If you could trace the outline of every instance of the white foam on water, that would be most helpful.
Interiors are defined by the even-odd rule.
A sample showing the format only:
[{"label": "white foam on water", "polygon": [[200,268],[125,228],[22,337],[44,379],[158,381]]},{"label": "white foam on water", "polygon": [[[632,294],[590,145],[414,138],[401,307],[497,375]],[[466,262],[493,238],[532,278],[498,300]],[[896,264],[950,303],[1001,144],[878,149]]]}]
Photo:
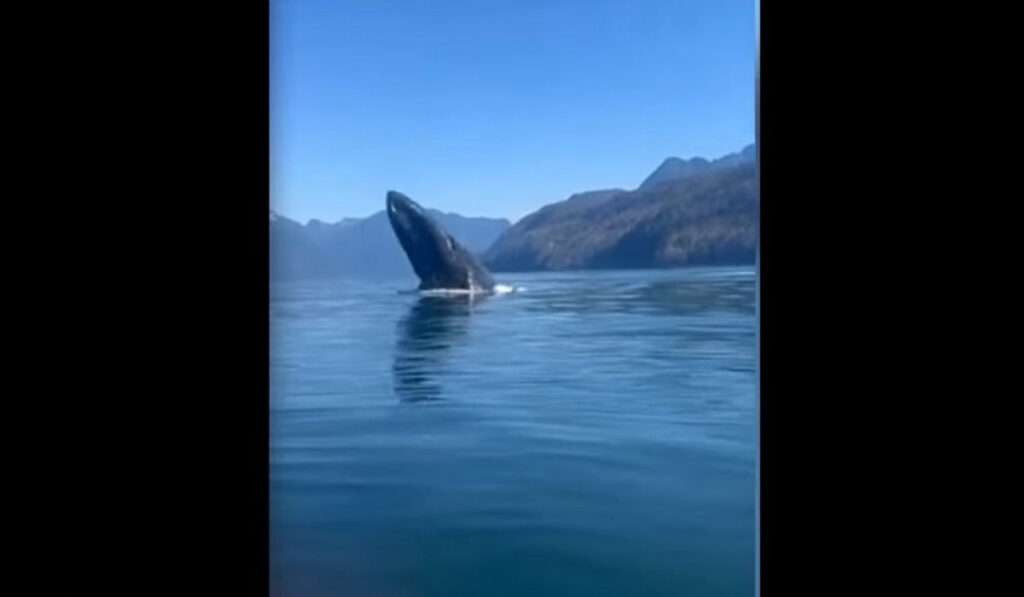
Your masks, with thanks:
[{"label": "white foam on water", "polygon": [[465,289],[461,288],[420,290],[416,292],[422,295],[429,296],[466,296],[494,294],[498,295],[518,292],[524,290],[512,285],[498,284],[490,291],[477,288]]},{"label": "white foam on water", "polygon": [[448,296],[459,295],[457,296],[467,295],[484,294],[483,291],[476,289],[468,289],[454,288],[452,289],[432,289],[419,291],[420,294],[428,296]]}]

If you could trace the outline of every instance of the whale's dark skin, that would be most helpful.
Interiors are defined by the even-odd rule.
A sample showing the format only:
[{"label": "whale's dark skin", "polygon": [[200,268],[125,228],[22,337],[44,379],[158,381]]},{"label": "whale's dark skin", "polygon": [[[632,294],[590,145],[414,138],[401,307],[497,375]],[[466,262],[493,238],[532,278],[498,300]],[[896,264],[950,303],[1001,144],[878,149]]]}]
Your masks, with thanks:
[{"label": "whale's dark skin", "polygon": [[462,246],[425,212],[423,208],[406,196],[395,191],[388,191],[387,196],[387,214],[393,230],[420,281],[419,290],[464,290],[478,292],[492,292],[495,285],[494,279],[478,259]]}]

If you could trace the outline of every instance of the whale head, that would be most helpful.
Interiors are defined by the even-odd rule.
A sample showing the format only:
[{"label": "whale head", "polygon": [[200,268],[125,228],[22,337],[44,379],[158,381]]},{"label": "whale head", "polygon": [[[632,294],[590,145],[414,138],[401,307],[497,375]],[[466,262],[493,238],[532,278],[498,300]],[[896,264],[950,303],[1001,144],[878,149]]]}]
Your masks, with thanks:
[{"label": "whale head", "polygon": [[391,226],[413,269],[421,281],[420,290],[445,289],[484,291],[493,290],[494,282],[490,274],[469,251],[462,246],[449,234],[418,204],[406,196],[396,191],[388,191],[387,196],[387,213]]}]

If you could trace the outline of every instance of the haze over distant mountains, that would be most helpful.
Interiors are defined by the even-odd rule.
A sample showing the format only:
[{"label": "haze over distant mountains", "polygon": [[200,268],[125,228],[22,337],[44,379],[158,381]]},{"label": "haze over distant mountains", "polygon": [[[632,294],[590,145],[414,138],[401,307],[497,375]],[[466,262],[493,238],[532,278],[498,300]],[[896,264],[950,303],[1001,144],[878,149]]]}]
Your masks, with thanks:
[{"label": "haze over distant mountains", "polygon": [[[756,250],[757,201],[755,183],[756,146],[750,145],[739,151],[712,161],[698,157],[686,160],[670,156],[634,190],[612,189],[582,192],[528,214],[513,226],[505,219],[475,218],[429,210],[432,216],[470,250],[482,255],[485,264],[495,272],[576,269],[662,267],[705,264],[753,264]],[[271,279],[412,276],[412,270],[391,229],[384,210],[365,218],[347,218],[331,225],[314,219],[305,225],[270,212]]]}]

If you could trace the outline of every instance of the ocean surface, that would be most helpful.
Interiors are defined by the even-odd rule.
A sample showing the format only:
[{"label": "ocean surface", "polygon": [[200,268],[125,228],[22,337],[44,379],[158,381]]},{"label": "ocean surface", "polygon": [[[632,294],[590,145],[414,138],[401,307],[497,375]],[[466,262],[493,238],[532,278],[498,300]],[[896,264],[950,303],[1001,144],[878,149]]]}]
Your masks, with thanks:
[{"label": "ocean surface", "polygon": [[277,284],[271,287],[270,588],[274,597],[568,597],[753,596],[755,592],[756,414],[755,276],[753,267],[496,275],[516,291],[485,298],[420,296],[413,278],[375,282],[339,281]]}]

